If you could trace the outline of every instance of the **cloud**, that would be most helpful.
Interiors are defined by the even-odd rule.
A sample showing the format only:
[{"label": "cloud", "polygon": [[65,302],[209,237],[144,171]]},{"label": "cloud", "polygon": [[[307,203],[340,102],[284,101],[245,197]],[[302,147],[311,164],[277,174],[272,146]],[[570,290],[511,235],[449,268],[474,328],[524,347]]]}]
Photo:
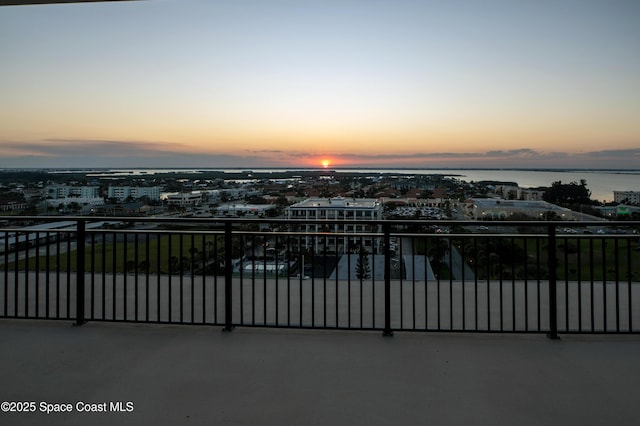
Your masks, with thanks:
[{"label": "cloud", "polygon": [[352,166],[363,167],[427,167],[468,168],[472,167],[489,168],[525,168],[556,169],[581,168],[604,169],[636,169],[640,167],[640,148],[635,149],[608,150],[580,153],[562,152],[558,151],[548,152],[525,147],[507,150],[492,150],[484,152],[422,152],[403,154],[330,153],[331,152],[315,153],[293,152],[282,154],[293,160],[312,162],[322,157],[335,158],[334,165],[344,167]]},{"label": "cloud", "polygon": [[559,152],[545,152],[526,147],[506,150],[493,150],[482,152],[430,152],[375,154],[353,152],[345,153],[290,151],[277,149],[249,150],[239,154],[193,152],[191,147],[178,143],[111,140],[46,139],[39,141],[22,142],[10,141],[0,141],[0,167],[5,168],[167,168],[197,168],[320,167],[319,160],[324,157],[331,159],[334,167],[352,167],[469,168],[473,167],[490,168],[589,168],[634,169],[640,168],[640,148],[612,149],[579,153]]},{"label": "cloud", "polygon": [[124,157],[153,154],[158,155],[171,155],[185,149],[185,145],[173,143],[129,141],[105,140],[92,140],[56,139],[46,139],[44,146],[48,151],[52,155],[58,156],[63,155],[99,155],[107,153],[112,156],[119,157]]},{"label": "cloud", "polygon": [[254,150],[249,152],[252,152],[250,153],[259,154],[265,153],[272,154],[276,154],[285,153],[285,151],[279,150]]},{"label": "cloud", "polygon": [[49,157],[63,157],[67,156],[78,157],[86,157],[108,155],[114,157],[125,157],[151,154],[160,155],[169,155],[185,148],[179,144],[152,142],[129,141],[99,140],[57,139],[46,139],[41,141],[27,142],[4,141],[0,142],[0,152],[6,155],[16,154]]},{"label": "cloud", "polygon": [[0,167],[7,168],[103,168],[174,167],[178,168],[187,167],[209,168],[214,167],[244,167],[248,165],[264,164],[268,166],[283,166],[279,161],[274,161],[264,155],[239,155],[199,153],[188,152],[188,146],[174,143],[106,140],[47,139],[42,141],[28,142],[0,141]]},{"label": "cloud", "polygon": [[315,158],[323,156],[362,161],[381,161],[404,160],[443,159],[472,159],[501,158],[547,158],[552,155],[554,156],[557,154],[542,153],[529,148],[521,148],[523,149],[509,150],[505,151],[499,150],[484,152],[463,152],[459,153],[451,152],[439,152],[396,154],[376,154],[342,153],[337,154],[327,153],[318,154],[310,153],[289,153],[290,156],[297,158]]},{"label": "cloud", "polygon": [[631,149],[609,150],[605,150],[588,152],[584,154],[586,157],[597,158],[619,158],[636,157],[640,157],[640,148],[633,148]]},{"label": "cloud", "polygon": [[485,154],[488,156],[496,156],[507,157],[518,156],[516,157],[523,156],[531,156],[536,157],[542,155],[542,154],[532,149],[528,148],[520,148],[522,149],[506,150],[508,151],[501,150],[489,151]]}]

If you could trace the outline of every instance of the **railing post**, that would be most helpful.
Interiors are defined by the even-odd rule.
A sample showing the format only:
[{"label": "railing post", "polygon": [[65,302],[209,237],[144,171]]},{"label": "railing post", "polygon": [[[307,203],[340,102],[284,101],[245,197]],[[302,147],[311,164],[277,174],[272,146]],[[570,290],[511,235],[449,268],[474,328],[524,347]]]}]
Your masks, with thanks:
[{"label": "railing post", "polygon": [[225,222],[225,322],[224,331],[233,331],[232,318],[232,281],[233,277],[232,272],[233,272],[232,245],[232,222]]},{"label": "railing post", "polygon": [[81,219],[77,220],[76,243],[76,320],[75,325],[79,326],[85,323],[85,281],[85,247],[86,233],[85,220]]},{"label": "railing post", "polygon": [[388,223],[383,224],[384,238],[384,286],[385,302],[384,300],[385,310],[384,319],[385,323],[383,332],[383,336],[393,336],[393,332],[391,329],[391,305],[390,301],[391,287],[391,258],[389,244],[390,246],[390,225]]},{"label": "railing post", "polygon": [[557,269],[556,236],[556,225],[548,224],[548,259],[549,281],[549,313],[550,329],[547,335],[547,337],[554,340],[559,339],[558,333],[557,314]]}]

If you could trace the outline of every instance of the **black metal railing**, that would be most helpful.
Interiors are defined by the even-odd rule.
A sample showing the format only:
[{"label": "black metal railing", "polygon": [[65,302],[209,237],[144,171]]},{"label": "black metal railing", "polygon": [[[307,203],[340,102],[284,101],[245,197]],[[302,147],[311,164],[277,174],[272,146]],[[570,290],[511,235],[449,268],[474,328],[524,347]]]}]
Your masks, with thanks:
[{"label": "black metal railing", "polygon": [[[73,217],[61,222],[59,217],[11,217],[11,222],[0,230],[0,261],[2,265],[0,292],[0,317],[73,320],[77,325],[89,321],[116,321],[218,325],[229,331],[235,326],[321,328],[379,330],[388,335],[397,330],[481,332],[547,333],[553,339],[560,333],[640,333],[640,247],[639,222],[475,222],[453,221],[306,221],[247,219],[104,218]],[[362,225],[367,232],[353,232],[353,225]],[[320,231],[308,231],[309,225],[321,224]]]}]

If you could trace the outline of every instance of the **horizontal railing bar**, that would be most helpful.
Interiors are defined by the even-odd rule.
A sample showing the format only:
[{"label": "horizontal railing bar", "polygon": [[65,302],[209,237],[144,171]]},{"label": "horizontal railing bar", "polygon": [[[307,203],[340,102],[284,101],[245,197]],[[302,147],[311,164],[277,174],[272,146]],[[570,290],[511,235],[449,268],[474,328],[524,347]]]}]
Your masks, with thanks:
[{"label": "horizontal railing bar", "polygon": [[525,221],[440,220],[432,219],[407,220],[391,219],[353,219],[349,218],[333,219],[289,219],[267,218],[222,218],[160,217],[81,216],[9,216],[7,220],[16,221],[25,220],[54,222],[83,220],[89,222],[134,222],[163,223],[167,222],[188,223],[261,223],[302,224],[341,223],[370,224],[374,223],[394,225],[403,225],[425,223],[438,223],[451,226],[456,225],[468,226],[472,224],[487,226],[546,226],[551,225],[565,227],[605,226],[605,227],[616,226],[640,226],[640,221],[609,221],[604,219],[587,221],[543,221],[539,220]]}]

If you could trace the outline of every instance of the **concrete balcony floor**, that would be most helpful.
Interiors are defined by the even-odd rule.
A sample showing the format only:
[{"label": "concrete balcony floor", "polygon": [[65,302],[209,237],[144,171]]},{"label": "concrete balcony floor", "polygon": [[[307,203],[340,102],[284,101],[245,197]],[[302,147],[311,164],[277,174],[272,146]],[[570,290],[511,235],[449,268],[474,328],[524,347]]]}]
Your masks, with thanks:
[{"label": "concrete balcony floor", "polygon": [[[7,425],[125,425],[132,424],[177,425],[411,425],[416,424],[479,425],[631,425],[639,422],[640,342],[639,336],[591,336],[563,335],[560,341],[551,341],[540,335],[505,334],[397,333],[392,337],[383,337],[380,332],[296,330],[239,328],[224,334],[219,327],[92,323],[76,328],[70,322],[1,320],[0,401],[35,401],[39,409],[41,402],[74,404],[72,413],[0,413],[0,423]],[[76,408],[79,401],[90,403],[133,402],[132,412],[78,413]]]}]

